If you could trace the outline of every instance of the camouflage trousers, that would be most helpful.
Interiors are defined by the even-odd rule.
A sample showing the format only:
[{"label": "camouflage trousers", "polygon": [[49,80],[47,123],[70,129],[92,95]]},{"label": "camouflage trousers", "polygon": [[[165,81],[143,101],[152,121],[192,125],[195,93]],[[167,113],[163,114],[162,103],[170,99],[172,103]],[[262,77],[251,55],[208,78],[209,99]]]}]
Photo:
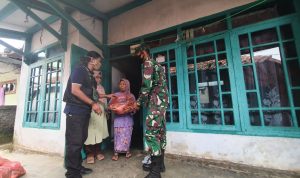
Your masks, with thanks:
[{"label": "camouflage trousers", "polygon": [[161,150],[166,148],[166,122],[165,118],[166,110],[154,111],[149,110],[146,117],[146,122],[145,141],[145,150],[151,154],[152,155],[157,156],[161,155]]}]

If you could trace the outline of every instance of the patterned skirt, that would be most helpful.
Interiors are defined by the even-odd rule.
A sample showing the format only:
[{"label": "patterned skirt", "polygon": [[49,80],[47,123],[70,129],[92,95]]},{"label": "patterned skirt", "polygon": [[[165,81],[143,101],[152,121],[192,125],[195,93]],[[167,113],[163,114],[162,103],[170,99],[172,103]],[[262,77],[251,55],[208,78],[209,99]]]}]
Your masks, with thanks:
[{"label": "patterned skirt", "polygon": [[131,126],[127,127],[114,127],[114,151],[117,153],[124,153],[129,152],[131,141],[132,132],[133,128],[134,127]]}]

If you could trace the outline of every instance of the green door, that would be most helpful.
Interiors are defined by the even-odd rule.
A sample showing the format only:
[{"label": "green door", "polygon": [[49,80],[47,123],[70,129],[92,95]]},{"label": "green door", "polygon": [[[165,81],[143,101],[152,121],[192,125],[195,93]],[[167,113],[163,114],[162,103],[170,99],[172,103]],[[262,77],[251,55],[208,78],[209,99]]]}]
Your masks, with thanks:
[{"label": "green door", "polygon": [[76,45],[72,44],[71,49],[71,61],[70,59],[71,72],[74,68],[74,67],[80,63],[80,57],[84,56],[86,55],[88,51],[87,50]]}]

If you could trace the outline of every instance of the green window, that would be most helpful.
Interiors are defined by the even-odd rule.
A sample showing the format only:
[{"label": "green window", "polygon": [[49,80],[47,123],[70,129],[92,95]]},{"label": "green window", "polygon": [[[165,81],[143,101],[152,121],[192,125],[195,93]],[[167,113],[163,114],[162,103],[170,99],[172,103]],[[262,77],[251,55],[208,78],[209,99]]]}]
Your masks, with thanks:
[{"label": "green window", "polygon": [[61,88],[62,66],[62,57],[54,57],[56,58],[49,59],[42,61],[38,62],[30,67],[29,78],[29,83],[26,102],[26,109],[25,114],[24,125],[29,127],[52,128],[59,128],[60,121],[61,99]]},{"label": "green window", "polygon": [[165,67],[170,96],[170,105],[166,115],[168,130],[205,131],[245,134],[250,135],[264,135],[298,137],[300,129],[300,66],[299,51],[296,46],[300,39],[295,38],[295,33],[299,27],[296,16],[282,17],[230,30],[196,38],[185,43],[175,44],[153,48],[151,52],[153,57]]},{"label": "green window", "polygon": [[296,41],[294,36],[295,32],[293,29],[296,25],[291,22],[278,21],[277,23],[269,23],[256,28],[250,28],[246,30],[237,31],[237,37],[239,53],[239,57],[236,62],[238,67],[236,72],[241,72],[243,77],[241,82],[243,85],[239,94],[241,103],[245,99],[246,101],[241,110],[246,118],[245,128],[251,131],[268,133],[273,132],[299,130],[300,108],[300,80],[299,76],[300,72],[299,55],[297,54]]},{"label": "green window", "polygon": [[166,113],[166,120],[169,125],[169,127],[176,127],[180,126],[180,121],[182,117],[179,112],[182,107],[181,103],[179,99],[179,92],[178,88],[179,88],[177,79],[178,71],[177,62],[178,54],[176,54],[176,49],[175,51],[174,45],[172,45],[166,48],[156,50],[152,50],[153,58],[163,66],[166,72],[167,86],[168,86],[169,94],[169,99],[170,103]]}]

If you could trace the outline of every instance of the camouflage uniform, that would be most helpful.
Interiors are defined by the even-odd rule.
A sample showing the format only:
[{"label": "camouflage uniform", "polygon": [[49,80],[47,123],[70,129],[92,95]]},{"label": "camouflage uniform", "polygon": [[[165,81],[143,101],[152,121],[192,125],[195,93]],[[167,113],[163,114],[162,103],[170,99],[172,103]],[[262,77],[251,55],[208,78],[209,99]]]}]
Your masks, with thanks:
[{"label": "camouflage uniform", "polygon": [[142,68],[143,72],[143,81],[142,86],[139,97],[137,100],[138,105],[144,104],[147,108],[146,122],[145,143],[145,147],[146,151],[150,151],[152,155],[156,156],[161,155],[161,149],[165,149],[166,145],[166,121],[165,116],[167,107],[169,103],[167,83],[165,73],[165,69],[153,59],[148,59],[144,61]]}]

